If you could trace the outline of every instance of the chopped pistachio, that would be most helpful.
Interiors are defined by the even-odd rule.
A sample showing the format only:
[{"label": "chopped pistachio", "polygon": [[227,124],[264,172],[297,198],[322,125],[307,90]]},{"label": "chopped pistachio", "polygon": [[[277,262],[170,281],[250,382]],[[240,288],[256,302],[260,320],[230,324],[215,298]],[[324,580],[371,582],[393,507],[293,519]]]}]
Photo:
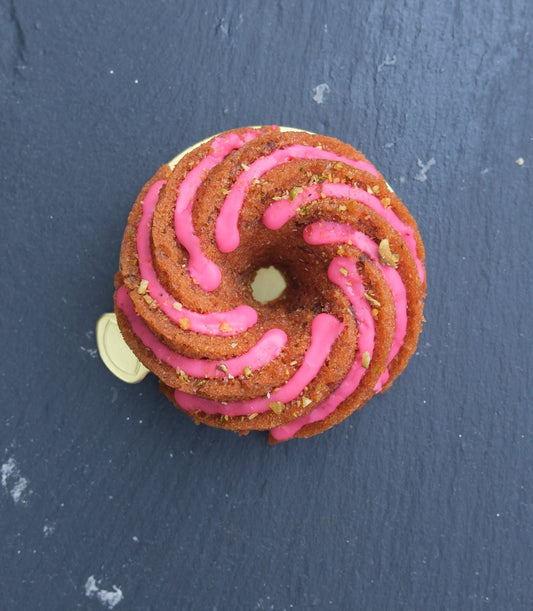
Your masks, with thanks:
[{"label": "chopped pistachio", "polygon": [[307,216],[309,213],[309,207],[301,207],[300,209],[299,207],[298,213],[302,216]]},{"label": "chopped pistachio", "polygon": [[217,367],[219,370],[226,374],[228,373],[228,369],[226,365],[222,363],[217,366]]},{"label": "chopped pistachio", "polygon": [[229,333],[233,330],[231,326],[226,322],[222,322],[219,328],[221,332],[225,333]]},{"label": "chopped pistachio", "polygon": [[230,190],[225,188],[223,188],[222,187],[221,192],[224,196],[227,196],[230,192]]},{"label": "chopped pistachio", "polygon": [[258,413],[253,413],[248,416],[249,421],[250,420],[251,420],[257,417],[258,415]]},{"label": "chopped pistachio", "polygon": [[141,294],[145,294],[148,288],[149,283],[148,280],[144,279],[140,282],[138,289],[138,293]]},{"label": "chopped pistachio", "polygon": [[381,202],[385,208],[389,208],[391,204],[391,202],[390,198],[386,197],[384,198],[382,198]]},{"label": "chopped pistachio", "polygon": [[392,267],[397,268],[399,259],[399,255],[392,253],[390,247],[389,240],[385,238],[386,239],[381,240],[378,249],[380,261],[383,265],[391,266]]},{"label": "chopped pistachio", "polygon": [[348,271],[343,267],[341,267],[340,269],[339,267],[339,271],[343,276],[347,276],[348,275]]},{"label": "chopped pistachio", "polygon": [[177,310],[182,310],[182,306],[183,307],[181,303],[177,301],[174,301],[173,304],[173,308]]},{"label": "chopped pistachio", "polygon": [[271,402],[269,403],[269,407],[272,411],[278,415],[281,414],[285,407],[285,404],[280,401],[275,401],[277,402]]},{"label": "chopped pistachio", "polygon": [[371,313],[374,319],[376,319],[378,318],[379,310],[376,308],[372,308]]},{"label": "chopped pistachio", "polygon": [[289,192],[289,199],[292,201],[294,201],[298,195],[302,190],[300,187],[292,187]]},{"label": "chopped pistachio", "polygon": [[248,171],[250,168],[250,166],[244,163],[241,163],[241,166],[244,171]]},{"label": "chopped pistachio", "polygon": [[370,362],[370,355],[368,351],[365,351],[362,356],[362,366],[367,369],[369,368]]},{"label": "chopped pistachio", "polygon": [[178,320],[179,327],[180,326],[183,330],[187,330],[190,328],[191,324],[190,319],[185,317]]},{"label": "chopped pistachio", "polygon": [[302,397],[302,407],[305,408],[312,403],[312,402],[313,401],[306,397]]},{"label": "chopped pistachio", "polygon": [[243,374],[247,377],[249,377],[252,375],[252,371],[250,367],[249,366],[245,366],[243,370]]},{"label": "chopped pistachio", "polygon": [[367,292],[366,293],[365,291],[364,296],[370,304],[376,307],[380,307],[381,305],[381,303],[373,297]]},{"label": "chopped pistachio", "polygon": [[345,211],[347,210],[347,206],[343,204],[342,204],[340,205],[339,206],[339,211]]},{"label": "chopped pistachio", "polygon": [[374,193],[371,187],[369,186],[368,185],[366,189],[368,193],[372,194]]},{"label": "chopped pistachio", "polygon": [[374,193],[378,193],[379,191],[379,187],[378,185],[374,185],[372,188],[372,189]]}]

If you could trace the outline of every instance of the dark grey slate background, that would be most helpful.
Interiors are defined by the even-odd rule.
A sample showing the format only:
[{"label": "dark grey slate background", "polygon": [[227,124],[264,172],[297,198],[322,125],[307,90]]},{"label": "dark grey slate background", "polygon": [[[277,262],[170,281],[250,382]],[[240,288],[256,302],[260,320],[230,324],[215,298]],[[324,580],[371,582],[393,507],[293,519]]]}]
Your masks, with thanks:
[{"label": "dark grey slate background", "polygon": [[[123,593],[115,609],[273,610],[306,609],[530,609],[532,564],[531,259],[532,74],[531,31],[533,12],[530,0],[362,2],[166,2],[1,0],[0,11],[1,210],[0,239],[2,293],[0,443],[2,486],[0,493],[0,609],[106,609],[118,602],[105,592]],[[244,438],[194,425],[159,395],[154,378],[132,387],[113,378],[96,355],[94,328],[98,316],[112,307],[113,278],[125,219],[138,190],[159,165],[201,138],[235,126],[273,122],[338,136],[361,148],[388,179],[416,216],[426,243],[429,286],[425,328],[417,354],[394,387],[337,428],[318,438],[269,447],[263,434]]]}]

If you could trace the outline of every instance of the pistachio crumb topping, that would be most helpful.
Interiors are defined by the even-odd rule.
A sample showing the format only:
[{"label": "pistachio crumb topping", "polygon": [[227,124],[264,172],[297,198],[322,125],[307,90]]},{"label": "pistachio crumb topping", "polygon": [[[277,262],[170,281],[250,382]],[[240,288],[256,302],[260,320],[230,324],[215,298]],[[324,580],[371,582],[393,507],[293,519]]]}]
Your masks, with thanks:
[{"label": "pistachio crumb topping", "polygon": [[367,185],[367,189],[366,189],[369,194],[373,194],[374,193],[372,187],[368,186]]},{"label": "pistachio crumb topping", "polygon": [[177,310],[182,310],[182,306],[183,307],[181,303],[177,301],[174,301],[173,304],[173,308]]},{"label": "pistachio crumb topping", "polygon": [[399,256],[391,252],[389,240],[386,238],[381,240],[378,249],[380,261],[383,265],[391,266],[392,267],[397,268],[399,259]]},{"label": "pistachio crumb topping", "polygon": [[386,208],[390,208],[391,204],[391,202],[390,198],[386,197],[381,200],[384,207]]},{"label": "pistachio crumb topping", "polygon": [[378,317],[379,312],[377,308],[372,308],[371,312],[374,319],[377,319]]},{"label": "pistachio crumb topping", "polygon": [[244,163],[241,163],[241,166],[244,171],[248,171],[250,168],[250,166]]},{"label": "pistachio crumb topping", "polygon": [[382,304],[371,295],[367,292],[366,293],[365,291],[364,296],[370,304],[371,305],[376,307],[380,307],[381,305]]},{"label": "pistachio crumb topping", "polygon": [[294,201],[298,195],[302,190],[302,188],[300,187],[295,187],[297,186],[293,187],[292,187],[289,192],[289,197],[290,201]]},{"label": "pistachio crumb topping", "polygon": [[138,293],[142,295],[143,294],[145,294],[148,288],[149,283],[148,280],[144,279],[142,279],[139,285],[138,289]]},{"label": "pistachio crumb topping", "polygon": [[275,401],[277,402],[271,402],[269,403],[269,407],[272,411],[278,415],[280,415],[283,411],[285,407],[285,404],[280,401]]},{"label": "pistachio crumb topping", "polygon": [[362,366],[367,369],[369,368],[370,362],[370,355],[368,351],[365,351],[362,356]]},{"label": "pistachio crumb topping", "polygon": [[250,367],[249,366],[245,366],[243,370],[243,374],[247,377],[249,377],[252,375],[252,371]]},{"label": "pistachio crumb topping", "polygon": [[229,333],[233,330],[231,326],[226,322],[222,322],[219,327],[220,331],[225,333]]},{"label": "pistachio crumb topping", "polygon": [[379,191],[379,187],[378,185],[374,185],[372,188],[373,192],[377,194]]},{"label": "pistachio crumb topping", "polygon": [[190,328],[191,324],[190,319],[185,317],[184,318],[180,318],[178,321],[179,326],[184,330],[188,330]]},{"label": "pistachio crumb topping", "polygon": [[345,211],[347,210],[347,206],[343,204],[342,204],[340,205],[339,206],[339,211]]},{"label": "pistachio crumb topping", "polygon": [[228,374],[228,369],[226,365],[222,363],[217,366],[217,367],[219,370],[226,374]]},{"label": "pistachio crumb topping", "polygon": [[252,420],[258,416],[258,413],[253,413],[248,416],[249,421],[250,420]]},{"label": "pistachio crumb topping", "polygon": [[225,196],[227,196],[230,192],[230,190],[226,188],[222,188],[221,191],[221,193]]},{"label": "pistachio crumb topping", "polygon": [[312,400],[306,397],[302,397],[302,407],[305,408],[312,403]]},{"label": "pistachio crumb topping", "polygon": [[347,276],[348,275],[348,271],[343,267],[341,267],[340,269],[339,267],[339,271],[343,276]]}]

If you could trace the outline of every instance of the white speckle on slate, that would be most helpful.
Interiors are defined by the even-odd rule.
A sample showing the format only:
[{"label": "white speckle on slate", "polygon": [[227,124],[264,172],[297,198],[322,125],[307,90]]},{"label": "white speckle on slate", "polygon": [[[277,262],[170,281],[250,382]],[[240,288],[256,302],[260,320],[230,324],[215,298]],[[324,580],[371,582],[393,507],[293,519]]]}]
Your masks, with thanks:
[{"label": "white speckle on slate", "polygon": [[132,539],[133,541],[137,543],[139,542],[139,538],[137,536],[133,536]]},{"label": "white speckle on slate", "polygon": [[90,598],[95,598],[105,606],[106,606],[110,609],[114,608],[123,598],[123,594],[120,588],[114,585],[112,586],[113,590],[111,591],[105,590],[98,587],[96,580],[94,576],[90,576],[85,585],[85,595]]},{"label": "white speckle on slate", "polygon": [[52,535],[55,531],[56,526],[52,523],[45,523],[43,527],[43,533],[45,537]]},{"label": "white speckle on slate", "polygon": [[388,142],[384,144],[384,148],[390,149],[390,148],[394,147],[394,142]]},{"label": "white speckle on slate", "polygon": [[88,353],[91,358],[95,358],[98,356],[98,352],[96,348],[87,348],[83,346],[80,346],[80,350],[84,351],[84,352]]},{"label": "white speckle on slate", "polygon": [[330,93],[330,88],[328,84],[323,83],[316,86],[313,90],[314,91],[313,100],[318,104],[323,104],[325,95]]},{"label": "white speckle on slate", "polygon": [[112,68],[110,71],[109,69],[109,74],[112,75],[114,74],[114,70]]},{"label": "white speckle on slate", "polygon": [[386,54],[385,58],[382,63],[379,64],[377,68],[377,72],[381,71],[383,67],[388,66],[393,66],[395,65],[397,60],[395,55],[392,55],[390,58],[388,54]]},{"label": "white speckle on slate", "polygon": [[490,172],[489,168],[484,168],[484,169],[480,171],[481,175],[484,175]]},{"label": "white speckle on slate", "polygon": [[118,397],[118,391],[115,387],[111,387],[111,402],[112,404],[115,403]]},{"label": "white speckle on slate", "polygon": [[1,466],[1,480],[2,486],[10,495],[16,504],[22,500],[24,502],[25,492],[28,486],[29,482],[26,478],[22,476],[14,458],[10,457],[8,461]]},{"label": "white speckle on slate", "polygon": [[136,78],[134,81],[135,84],[138,84],[139,82],[138,78],[137,80]]},{"label": "white speckle on slate", "polygon": [[419,168],[420,168],[418,172],[414,177],[414,179],[420,182],[425,182],[427,179],[427,173],[431,167],[436,164],[435,158],[431,158],[427,163],[423,163],[420,159],[417,160],[417,164]]},{"label": "white speckle on slate", "polygon": [[520,157],[516,159],[515,163],[519,166],[523,166],[525,162],[523,158],[521,157]]}]

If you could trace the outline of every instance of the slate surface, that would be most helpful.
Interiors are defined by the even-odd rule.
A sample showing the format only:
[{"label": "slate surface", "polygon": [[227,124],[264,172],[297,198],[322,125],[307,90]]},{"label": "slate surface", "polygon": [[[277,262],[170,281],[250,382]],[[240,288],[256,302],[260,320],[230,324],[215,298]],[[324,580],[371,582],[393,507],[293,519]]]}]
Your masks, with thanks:
[{"label": "slate surface", "polygon": [[[1,210],[0,239],[2,302],[0,553],[1,609],[410,609],[532,609],[531,276],[532,57],[531,46],[532,3],[527,0],[363,2],[168,2],[2,0],[0,7]],[[393,389],[320,438],[268,447],[263,434],[243,438],[196,426],[159,395],[154,378],[132,387],[113,378],[96,355],[94,328],[99,314],[111,310],[112,285],[123,227],[136,192],[157,167],[185,147],[213,133],[236,126],[271,122],[339,136],[361,148],[390,181],[417,219],[427,247],[429,288],[425,328],[417,354]]]}]

